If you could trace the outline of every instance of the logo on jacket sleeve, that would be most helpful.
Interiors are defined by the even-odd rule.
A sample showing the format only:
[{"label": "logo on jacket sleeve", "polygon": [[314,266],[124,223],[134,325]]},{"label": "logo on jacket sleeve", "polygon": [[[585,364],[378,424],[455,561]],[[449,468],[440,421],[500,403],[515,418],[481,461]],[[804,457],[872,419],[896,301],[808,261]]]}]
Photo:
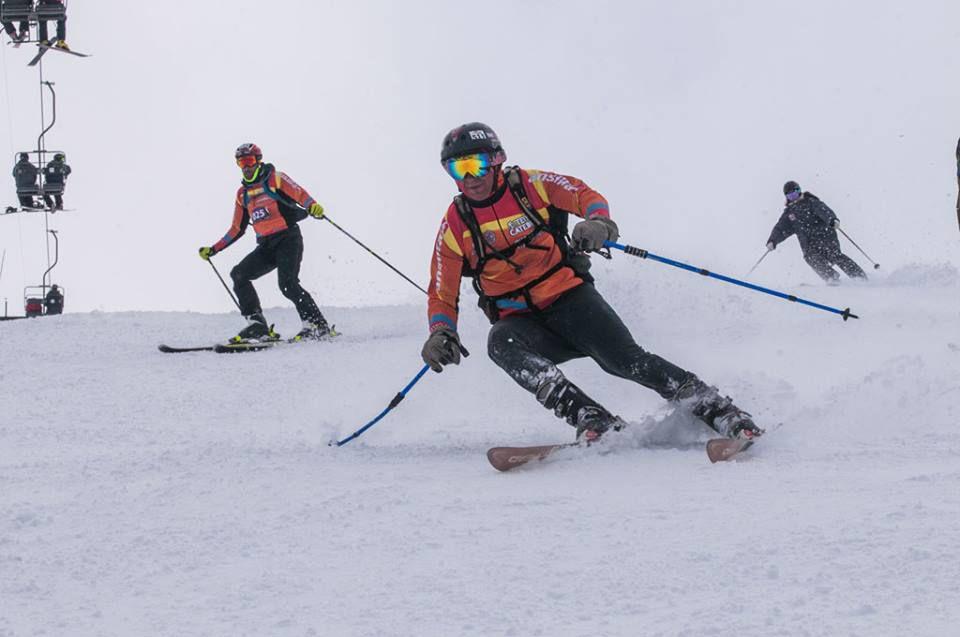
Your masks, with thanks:
[{"label": "logo on jacket sleeve", "polygon": [[553,183],[561,187],[568,192],[572,192],[578,190],[578,187],[573,184],[564,176],[553,173],[545,172],[530,173],[530,181],[533,182],[540,181],[546,183]]}]

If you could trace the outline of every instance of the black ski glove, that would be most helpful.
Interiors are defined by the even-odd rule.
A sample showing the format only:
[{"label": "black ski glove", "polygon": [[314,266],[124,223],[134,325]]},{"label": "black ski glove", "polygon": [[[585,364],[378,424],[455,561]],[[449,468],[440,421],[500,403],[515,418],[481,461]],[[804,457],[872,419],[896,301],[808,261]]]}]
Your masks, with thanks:
[{"label": "black ski glove", "polygon": [[610,241],[615,242],[619,237],[619,232],[616,223],[607,217],[596,217],[578,223],[574,226],[571,237],[571,243],[575,249],[588,252],[599,250],[604,247],[604,241]]},{"label": "black ski glove", "polygon": [[461,347],[457,332],[443,326],[431,333],[424,345],[421,353],[423,361],[435,372],[442,372],[444,365],[459,364],[461,357]]}]

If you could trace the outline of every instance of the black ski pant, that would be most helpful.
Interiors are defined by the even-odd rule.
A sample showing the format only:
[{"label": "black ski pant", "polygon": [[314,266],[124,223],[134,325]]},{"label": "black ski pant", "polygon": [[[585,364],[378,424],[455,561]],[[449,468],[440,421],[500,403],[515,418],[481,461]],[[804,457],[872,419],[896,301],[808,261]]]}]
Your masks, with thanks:
[{"label": "black ski pant", "polygon": [[577,358],[590,357],[607,373],[635,382],[651,389],[667,400],[675,398],[678,388],[687,381],[696,379],[695,375],[641,348],[617,314],[591,284],[585,283],[564,294],[550,306],[535,314],[509,315],[494,324],[488,336],[488,353],[490,358],[526,390],[535,394],[543,382],[564,379],[556,365]]},{"label": "black ski pant", "polygon": [[863,269],[850,258],[842,253],[838,240],[835,236],[827,240],[807,245],[803,251],[805,261],[824,281],[829,282],[837,281],[839,277],[833,266],[838,266],[848,277],[866,279],[867,276]]},{"label": "black ski pant", "polygon": [[[61,18],[56,18],[56,41],[65,40],[66,36],[66,15]],[[48,31],[47,20],[41,18],[39,21],[39,37],[40,41],[48,41]]]},{"label": "black ski pant", "polygon": [[44,197],[43,197],[47,207],[51,210],[63,210],[63,199],[62,194],[58,193],[52,195],[48,194],[44,194]]},{"label": "black ski pant", "polygon": [[33,195],[23,194],[18,194],[18,199],[21,206],[27,208],[32,208],[36,207],[36,203]]},{"label": "black ski pant", "polygon": [[290,228],[262,239],[254,250],[232,269],[230,273],[241,311],[244,316],[262,312],[259,298],[252,282],[275,269],[277,270],[279,287],[284,296],[294,303],[301,320],[308,321],[319,325],[325,323],[325,319],[310,294],[300,285],[299,274],[303,252],[303,240],[299,227],[295,225]]},{"label": "black ski pant", "polygon": [[[3,29],[11,39],[16,39],[18,36],[14,25],[12,21],[4,21],[2,24]],[[29,34],[29,23],[25,20],[20,20],[19,25],[20,33],[25,34]]]}]

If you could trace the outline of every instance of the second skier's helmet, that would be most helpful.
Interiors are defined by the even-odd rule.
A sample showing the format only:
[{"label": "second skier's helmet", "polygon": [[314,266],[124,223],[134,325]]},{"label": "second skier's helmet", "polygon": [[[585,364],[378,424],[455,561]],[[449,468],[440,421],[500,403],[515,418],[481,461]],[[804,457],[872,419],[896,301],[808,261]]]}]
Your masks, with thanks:
[{"label": "second skier's helmet", "polygon": [[65,154],[63,153],[56,153],[53,158],[54,161],[65,161]]},{"label": "second skier's helmet", "polygon": [[506,159],[506,154],[497,135],[488,125],[478,122],[472,122],[457,127],[450,131],[443,139],[441,151],[441,164],[451,159],[477,153],[489,153],[492,165],[502,164]]},{"label": "second skier's helmet", "polygon": [[235,150],[235,159],[239,160],[243,157],[254,156],[258,162],[262,159],[262,153],[260,148],[255,143],[243,143]]},{"label": "second skier's helmet", "polygon": [[22,151],[19,155],[19,160],[22,161],[28,161],[29,157],[28,153]]},{"label": "second skier's helmet", "polygon": [[786,195],[796,191],[800,191],[801,189],[800,185],[796,182],[791,180],[786,182],[783,187],[783,194]]}]

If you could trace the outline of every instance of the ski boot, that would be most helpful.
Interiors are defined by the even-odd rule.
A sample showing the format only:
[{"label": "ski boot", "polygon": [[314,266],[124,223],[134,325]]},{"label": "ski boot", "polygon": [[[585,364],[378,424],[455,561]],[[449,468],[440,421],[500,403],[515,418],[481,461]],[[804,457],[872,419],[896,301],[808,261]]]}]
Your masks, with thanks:
[{"label": "ski boot", "polygon": [[230,343],[239,343],[266,342],[279,340],[280,336],[273,330],[273,326],[268,326],[262,313],[258,312],[245,317],[249,324],[235,336],[230,339]]},{"label": "ski boot", "polygon": [[694,415],[720,434],[730,438],[745,439],[749,440],[760,436],[765,432],[753,422],[750,414],[738,408],[729,396],[721,396],[717,388],[707,385],[695,377],[682,384],[672,400],[685,404]]},{"label": "ski boot", "polygon": [[62,39],[57,41],[54,45],[54,47],[67,51],[71,51],[65,40],[62,40]]},{"label": "ski boot", "polygon": [[318,323],[303,321],[303,329],[288,341],[291,343],[306,341],[322,341],[329,340],[339,335],[335,330],[335,326],[329,326],[324,320]]},{"label": "ski boot", "polygon": [[623,421],[587,396],[584,392],[561,376],[543,381],[538,388],[536,394],[537,400],[547,408],[552,409],[557,416],[564,419],[572,426],[576,428],[576,440],[589,445],[595,443],[608,431],[619,431],[626,425]]}]

